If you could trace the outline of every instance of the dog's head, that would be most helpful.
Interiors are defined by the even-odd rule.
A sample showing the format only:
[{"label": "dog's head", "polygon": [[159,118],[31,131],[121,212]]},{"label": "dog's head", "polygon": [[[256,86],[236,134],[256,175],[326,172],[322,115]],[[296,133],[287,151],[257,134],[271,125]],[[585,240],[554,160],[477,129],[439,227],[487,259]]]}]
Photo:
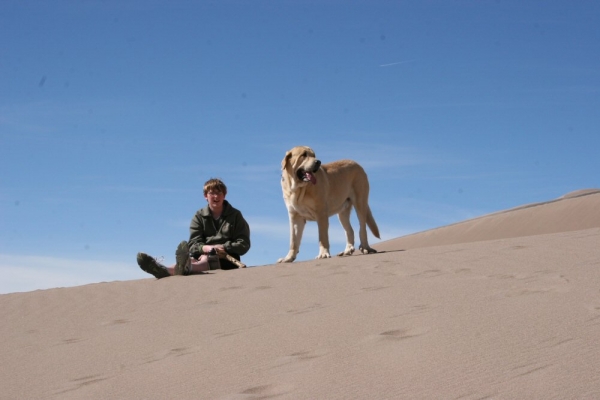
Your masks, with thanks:
[{"label": "dog's head", "polygon": [[317,183],[317,179],[315,175],[321,166],[321,161],[317,159],[314,152],[310,147],[304,146],[297,146],[288,151],[282,161],[282,170],[286,171],[290,177],[293,186],[300,184],[305,184],[312,183],[313,185]]}]

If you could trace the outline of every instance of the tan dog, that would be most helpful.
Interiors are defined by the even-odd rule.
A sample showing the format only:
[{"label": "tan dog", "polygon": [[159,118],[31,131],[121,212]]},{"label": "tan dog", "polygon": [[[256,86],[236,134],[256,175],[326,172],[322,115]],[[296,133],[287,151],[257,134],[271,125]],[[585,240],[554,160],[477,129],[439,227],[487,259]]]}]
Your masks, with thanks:
[{"label": "tan dog", "polygon": [[368,225],[372,233],[379,239],[379,231],[368,204],[369,184],[367,176],[363,168],[353,160],[341,160],[322,165],[311,148],[304,146],[298,146],[287,152],[282,162],[282,187],[284,200],[288,210],[290,226],[290,249],[286,256],[278,260],[278,262],[293,262],[298,253],[306,221],[318,221],[319,253],[317,258],[330,258],[328,231],[330,216],[337,214],[346,234],[347,244],[345,250],[337,255],[351,255],[354,251],[354,232],[350,223],[350,214],[353,206],[355,208],[359,222],[360,251],[365,254],[377,252],[368,245],[366,225]]}]

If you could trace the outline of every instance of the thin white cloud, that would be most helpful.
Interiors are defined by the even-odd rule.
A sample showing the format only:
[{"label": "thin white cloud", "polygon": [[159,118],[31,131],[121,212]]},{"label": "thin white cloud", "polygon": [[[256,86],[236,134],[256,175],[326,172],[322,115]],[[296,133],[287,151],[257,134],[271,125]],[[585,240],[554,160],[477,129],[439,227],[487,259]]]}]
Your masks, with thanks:
[{"label": "thin white cloud", "polygon": [[[187,192],[192,193],[193,191],[189,189],[183,188],[179,188],[177,189],[157,186],[155,187],[127,185],[114,185],[110,186],[92,187],[92,188],[107,192],[132,193],[178,193]],[[87,189],[87,187],[82,187],[82,189]]]},{"label": "thin white cloud", "polygon": [[130,263],[77,259],[71,259],[51,257],[7,254],[0,254],[0,273],[3,277],[0,283],[0,293],[20,292],[52,288],[77,286],[92,283],[120,280],[139,279],[146,277],[143,272]]},{"label": "thin white cloud", "polygon": [[[375,169],[386,169],[420,165],[430,165],[444,163],[453,163],[457,161],[446,155],[434,154],[433,152],[413,147],[392,145],[385,143],[374,143],[368,139],[372,134],[363,132],[364,141],[357,140],[333,143],[329,141],[304,143],[314,149],[318,158],[324,163],[342,159],[351,159],[358,162],[369,172]],[[281,174],[280,162],[288,148],[281,148],[281,153],[263,163],[244,164],[241,160],[238,164],[224,163],[214,167],[220,171],[220,175],[230,184],[234,182],[271,182],[275,186],[279,187],[279,178]],[[172,169],[188,172],[196,167],[199,171],[207,169],[204,165],[200,166],[180,165]]]},{"label": "thin white cloud", "polygon": [[[384,143],[373,143],[367,139],[364,142],[356,141],[333,144],[324,142],[311,145],[317,156],[324,163],[342,159],[351,159],[360,163],[369,173],[369,169],[411,166],[430,164],[436,164],[442,162],[450,162],[451,160],[436,154],[424,152],[423,150],[414,147],[404,146],[397,146]],[[369,133],[364,136],[369,137]]]},{"label": "thin white cloud", "polygon": [[289,223],[287,218],[283,219],[273,219],[257,217],[253,216],[254,217],[246,217],[247,221],[251,228],[251,235],[259,234],[266,237],[279,238],[283,236],[289,235]]},{"label": "thin white cloud", "polygon": [[[0,294],[64,287],[71,287],[95,283],[149,278],[134,262],[110,261],[22,255],[14,254],[0,254],[0,273],[3,278],[0,282]],[[250,265],[265,265],[275,263],[278,258],[284,256],[288,249],[289,239],[289,224],[286,217],[279,220],[254,216],[247,218],[251,227],[253,247],[251,252],[243,259]],[[316,222],[308,221],[305,229],[298,261],[313,259],[318,253],[318,231]],[[332,255],[342,251],[345,246],[345,233],[336,216],[330,218],[329,236]],[[388,240],[415,232],[405,227],[392,226],[378,221],[382,240]],[[358,249],[358,223],[354,214],[352,222],[356,237],[355,245]],[[370,245],[379,241],[369,232]]]},{"label": "thin white cloud", "polygon": [[407,60],[396,62],[384,64],[378,65],[381,67],[388,67],[403,64],[413,62],[417,60],[413,59],[410,59],[412,60]]},{"label": "thin white cloud", "polygon": [[[122,114],[124,109],[133,107],[123,99],[105,99],[107,100],[80,102],[40,101],[22,104],[13,104],[0,107],[0,114],[4,115],[0,121],[0,126],[5,125],[18,132],[29,134],[47,136],[63,129],[64,125],[88,120],[92,113],[95,117],[104,116],[113,116]],[[87,136],[86,140],[89,144],[93,139]],[[106,138],[102,138],[101,141],[105,142]],[[52,140],[58,140],[55,136]]]},{"label": "thin white cloud", "polygon": [[[252,236],[256,238],[255,242],[268,242],[275,241],[288,243],[290,231],[288,219],[273,220],[257,217],[252,218],[247,218],[251,228]],[[346,245],[345,232],[338,220],[336,214],[329,219],[329,234],[330,244],[337,247]],[[377,222],[380,230],[381,240],[387,240],[413,233],[417,230],[406,227],[391,226],[385,223]],[[305,228],[302,241],[303,247],[318,246],[318,228],[316,222],[312,221],[308,221]],[[351,221],[355,234],[355,245],[359,244],[358,232],[359,226],[354,212],[353,212]],[[374,243],[378,241],[369,231],[370,241]]]}]

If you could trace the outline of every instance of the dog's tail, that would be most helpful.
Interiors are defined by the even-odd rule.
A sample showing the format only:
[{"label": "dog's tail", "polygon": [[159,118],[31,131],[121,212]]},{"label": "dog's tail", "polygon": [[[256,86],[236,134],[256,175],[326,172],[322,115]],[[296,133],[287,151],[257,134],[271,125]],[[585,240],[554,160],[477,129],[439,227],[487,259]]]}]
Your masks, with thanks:
[{"label": "dog's tail", "polygon": [[370,207],[369,206],[368,210],[366,222],[368,227],[376,238],[380,239],[380,235],[379,230],[371,211]]}]

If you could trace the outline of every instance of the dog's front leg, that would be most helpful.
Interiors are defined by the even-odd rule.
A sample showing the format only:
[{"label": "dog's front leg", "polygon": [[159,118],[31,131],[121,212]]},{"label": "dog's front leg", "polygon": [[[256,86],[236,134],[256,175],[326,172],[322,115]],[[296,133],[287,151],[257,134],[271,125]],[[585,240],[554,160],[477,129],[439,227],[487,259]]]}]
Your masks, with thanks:
[{"label": "dog's front leg", "polygon": [[325,214],[318,216],[317,222],[318,226],[319,244],[319,255],[315,258],[319,259],[326,258],[330,258],[329,247],[328,231],[329,225],[329,217]]},{"label": "dog's front leg", "polygon": [[300,244],[302,239],[303,231],[305,227],[307,220],[295,213],[289,213],[290,233],[290,246],[288,254],[285,257],[278,259],[278,263],[290,262],[294,261],[299,251]]}]

